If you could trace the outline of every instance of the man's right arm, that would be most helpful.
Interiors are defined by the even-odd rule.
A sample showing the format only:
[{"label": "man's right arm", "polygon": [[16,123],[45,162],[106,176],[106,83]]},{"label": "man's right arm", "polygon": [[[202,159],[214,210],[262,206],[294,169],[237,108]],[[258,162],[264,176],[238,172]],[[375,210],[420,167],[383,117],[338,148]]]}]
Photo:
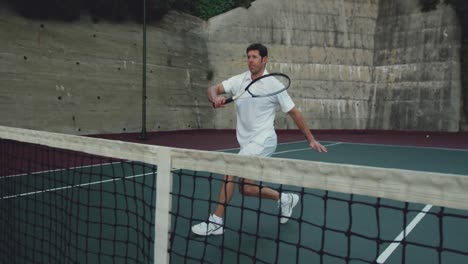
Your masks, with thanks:
[{"label": "man's right arm", "polygon": [[314,137],[310,131],[310,130],[300,111],[294,106],[288,113],[291,117],[297,126],[304,135],[309,143],[310,147],[318,151],[319,152],[327,152],[327,151],[326,147],[322,146]]},{"label": "man's right arm", "polygon": [[223,94],[226,92],[222,83],[218,83],[220,84],[217,84],[208,88],[207,95],[208,93],[208,99],[212,104],[214,108],[224,107],[225,101],[226,98],[218,95]]}]

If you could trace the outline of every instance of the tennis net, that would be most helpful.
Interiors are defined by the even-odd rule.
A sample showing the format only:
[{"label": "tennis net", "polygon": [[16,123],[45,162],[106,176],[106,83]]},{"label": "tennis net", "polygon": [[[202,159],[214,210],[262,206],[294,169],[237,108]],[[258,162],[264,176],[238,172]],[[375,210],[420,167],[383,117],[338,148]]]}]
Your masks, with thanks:
[{"label": "tennis net", "polygon": [[[468,259],[468,235],[465,227],[468,222],[468,179],[464,176],[272,158],[250,157],[227,153],[187,150],[5,127],[0,128],[0,263],[350,263],[465,263]],[[280,217],[276,202],[237,195],[226,208],[224,228],[225,232],[222,236],[202,237],[191,234],[191,226],[206,220],[217,204],[217,196],[225,174],[246,177],[283,192],[291,192],[300,195],[299,203],[286,225],[279,224]]]}]

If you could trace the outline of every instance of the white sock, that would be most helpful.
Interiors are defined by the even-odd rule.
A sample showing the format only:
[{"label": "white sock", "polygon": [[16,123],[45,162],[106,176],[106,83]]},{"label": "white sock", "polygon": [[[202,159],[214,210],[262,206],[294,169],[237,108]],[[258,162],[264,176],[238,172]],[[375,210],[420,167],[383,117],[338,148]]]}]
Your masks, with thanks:
[{"label": "white sock", "polygon": [[212,219],[209,219],[218,224],[222,224],[223,222],[223,218],[219,217],[214,214],[212,214],[210,218]]},{"label": "white sock", "polygon": [[290,198],[288,194],[284,193],[281,194],[280,203],[281,203],[283,204],[289,202],[290,200]]}]

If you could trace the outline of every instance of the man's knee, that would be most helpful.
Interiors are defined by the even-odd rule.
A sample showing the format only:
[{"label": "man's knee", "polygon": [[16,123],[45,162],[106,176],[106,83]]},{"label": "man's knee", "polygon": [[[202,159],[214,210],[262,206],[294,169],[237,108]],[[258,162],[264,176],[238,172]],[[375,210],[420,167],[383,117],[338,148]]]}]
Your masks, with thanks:
[{"label": "man's knee", "polygon": [[250,183],[246,183],[242,182],[244,183],[239,184],[239,191],[242,195],[251,196],[256,195],[254,194],[258,193],[258,186],[254,184]]}]

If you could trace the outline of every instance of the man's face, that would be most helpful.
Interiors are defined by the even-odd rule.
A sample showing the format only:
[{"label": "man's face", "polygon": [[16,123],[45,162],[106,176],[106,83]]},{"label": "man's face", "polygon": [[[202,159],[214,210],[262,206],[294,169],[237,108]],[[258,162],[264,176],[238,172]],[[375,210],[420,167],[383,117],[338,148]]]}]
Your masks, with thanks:
[{"label": "man's face", "polygon": [[261,57],[258,50],[252,50],[247,53],[247,57],[248,67],[251,73],[255,75],[261,73],[264,69],[266,65],[267,61],[267,57]]}]

